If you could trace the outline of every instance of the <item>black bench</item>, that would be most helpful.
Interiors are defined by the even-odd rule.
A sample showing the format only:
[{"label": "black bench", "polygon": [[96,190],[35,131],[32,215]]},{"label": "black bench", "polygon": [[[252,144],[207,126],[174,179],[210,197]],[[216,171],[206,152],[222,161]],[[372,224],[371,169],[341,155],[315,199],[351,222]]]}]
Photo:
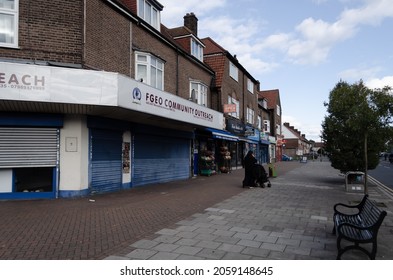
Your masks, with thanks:
[{"label": "black bench", "polygon": [[[360,203],[356,205],[349,205],[338,203],[334,205],[334,212],[333,221],[334,223],[333,234],[337,234],[337,246],[338,252],[337,259],[341,259],[342,254],[348,250],[357,249],[365,253],[371,259],[375,259],[377,248],[377,239],[378,231],[387,213],[386,211],[381,211],[373,202],[369,200],[368,195],[365,195]],[[341,248],[341,243],[342,238],[355,244]],[[364,244],[367,243],[372,243],[372,248],[371,252],[364,247],[361,247],[360,244]],[[347,212],[351,209],[351,213],[346,213],[339,211],[340,208],[347,208]]]}]

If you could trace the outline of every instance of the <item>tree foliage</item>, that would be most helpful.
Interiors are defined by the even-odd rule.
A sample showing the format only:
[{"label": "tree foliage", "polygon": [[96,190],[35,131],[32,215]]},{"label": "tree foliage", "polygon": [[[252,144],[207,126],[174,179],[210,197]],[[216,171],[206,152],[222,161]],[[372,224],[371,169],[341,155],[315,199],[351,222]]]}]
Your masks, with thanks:
[{"label": "tree foliage", "polygon": [[360,81],[354,84],[348,84],[347,82],[339,81],[330,93],[329,102],[325,104],[328,114],[325,118],[322,124],[322,137],[327,151],[333,167],[343,172],[352,171],[364,171],[367,175],[367,170],[376,168],[379,161],[379,153],[384,150],[386,144],[391,138],[392,128],[393,98],[390,94],[390,88],[376,89],[372,90],[368,88]]}]

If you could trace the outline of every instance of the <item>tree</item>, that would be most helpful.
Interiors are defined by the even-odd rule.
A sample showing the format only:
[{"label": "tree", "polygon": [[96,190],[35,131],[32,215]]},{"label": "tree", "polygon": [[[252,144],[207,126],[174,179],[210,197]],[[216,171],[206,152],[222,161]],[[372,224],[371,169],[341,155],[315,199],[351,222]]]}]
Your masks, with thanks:
[{"label": "tree", "polygon": [[329,102],[324,104],[327,108],[328,115],[326,116],[322,125],[322,138],[325,143],[325,149],[329,156],[332,166],[342,172],[355,171],[363,171],[365,174],[365,193],[368,193],[367,184],[367,170],[375,169],[379,162],[379,153],[384,150],[385,143],[391,139],[392,131],[393,98],[390,94],[391,88],[376,89],[372,90],[366,87],[362,81],[351,85],[346,82],[339,81],[330,93]]}]

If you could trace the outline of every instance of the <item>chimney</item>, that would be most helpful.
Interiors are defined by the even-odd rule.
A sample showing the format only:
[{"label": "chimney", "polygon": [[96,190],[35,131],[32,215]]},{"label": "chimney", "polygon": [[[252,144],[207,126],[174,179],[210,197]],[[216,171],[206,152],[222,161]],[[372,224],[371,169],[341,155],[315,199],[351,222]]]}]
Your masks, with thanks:
[{"label": "chimney", "polygon": [[187,13],[184,17],[184,26],[190,29],[192,33],[196,36],[197,36],[198,28],[198,20],[194,13],[190,12],[192,13]]}]

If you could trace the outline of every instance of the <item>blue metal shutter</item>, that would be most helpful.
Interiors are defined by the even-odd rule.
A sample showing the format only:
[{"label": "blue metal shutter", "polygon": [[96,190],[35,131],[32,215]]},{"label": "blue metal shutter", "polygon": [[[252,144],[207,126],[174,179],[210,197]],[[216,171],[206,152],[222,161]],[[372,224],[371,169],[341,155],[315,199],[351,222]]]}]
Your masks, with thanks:
[{"label": "blue metal shutter", "polygon": [[122,132],[120,131],[103,130],[97,129],[91,129],[91,189],[92,193],[101,193],[121,190],[122,184]]},{"label": "blue metal shutter", "polygon": [[175,138],[153,135],[148,135],[140,134],[135,136],[134,161],[134,172],[133,185],[136,186],[156,183],[160,183],[190,178],[190,140],[182,138]]}]

